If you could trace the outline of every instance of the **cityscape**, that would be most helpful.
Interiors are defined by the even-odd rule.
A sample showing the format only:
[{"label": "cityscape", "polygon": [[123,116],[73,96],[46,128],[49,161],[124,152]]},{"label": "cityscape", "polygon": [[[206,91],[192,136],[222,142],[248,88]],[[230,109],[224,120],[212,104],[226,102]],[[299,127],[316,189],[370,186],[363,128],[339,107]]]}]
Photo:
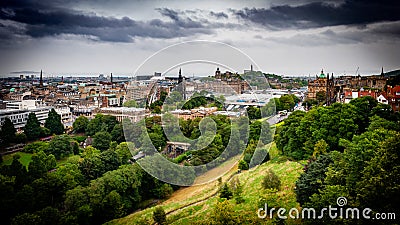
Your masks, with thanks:
[{"label": "cityscape", "polygon": [[26,0],[0,3],[0,50],[3,54],[0,65],[0,219],[2,224],[281,224],[398,224],[399,210],[400,79],[399,54],[399,5],[394,1],[299,1],[295,3],[288,1],[203,1],[119,1],[115,4],[105,1],[44,1],[40,3]]}]

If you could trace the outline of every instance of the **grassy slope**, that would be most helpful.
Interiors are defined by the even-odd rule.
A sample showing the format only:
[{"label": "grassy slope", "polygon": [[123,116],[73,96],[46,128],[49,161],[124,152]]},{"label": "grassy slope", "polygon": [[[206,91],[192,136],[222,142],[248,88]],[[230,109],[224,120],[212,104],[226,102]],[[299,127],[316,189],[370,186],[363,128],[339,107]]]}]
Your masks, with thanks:
[{"label": "grassy slope", "polygon": [[19,152],[17,153],[15,153],[3,156],[3,165],[11,165],[13,158],[14,155],[17,154],[21,156],[19,160],[22,164],[23,165],[27,167],[31,160],[31,158],[33,154],[29,153]]},{"label": "grassy slope", "polygon": [[[256,217],[257,213],[259,197],[265,194],[265,190],[262,189],[261,185],[263,177],[267,169],[271,169],[281,178],[282,186],[281,190],[275,194],[277,198],[276,202],[279,206],[287,208],[295,207],[300,208],[296,200],[294,189],[295,182],[302,171],[303,166],[297,162],[288,161],[285,157],[278,156],[277,151],[274,145],[270,152],[272,160],[248,171],[245,171],[237,175],[243,187],[243,197],[246,201],[241,204],[235,204],[234,200],[230,200],[237,214],[245,214]],[[204,201],[169,214],[167,218],[171,224],[190,224],[196,221],[201,221],[209,217],[218,199],[217,195]],[[161,204],[167,213],[176,208],[189,202],[193,202],[197,199],[202,199],[206,195],[211,195],[218,187],[218,183],[214,182],[206,185],[184,188],[175,193],[172,197]],[[123,218],[110,221],[109,224],[136,224],[138,220],[142,219],[151,220],[153,208],[149,208],[129,215]],[[287,221],[296,223],[301,221]]]}]

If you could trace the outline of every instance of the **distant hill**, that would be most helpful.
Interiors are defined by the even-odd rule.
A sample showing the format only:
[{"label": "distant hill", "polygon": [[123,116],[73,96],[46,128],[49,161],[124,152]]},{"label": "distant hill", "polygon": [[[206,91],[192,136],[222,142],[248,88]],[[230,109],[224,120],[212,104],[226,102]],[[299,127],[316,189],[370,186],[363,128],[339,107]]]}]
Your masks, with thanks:
[{"label": "distant hill", "polygon": [[391,71],[384,74],[385,76],[385,77],[389,78],[386,84],[389,85],[393,86],[400,85],[400,70],[393,70],[395,71]]},{"label": "distant hill", "polygon": [[383,76],[387,77],[400,76],[400,69],[396,70],[394,70],[383,74],[385,75]]}]

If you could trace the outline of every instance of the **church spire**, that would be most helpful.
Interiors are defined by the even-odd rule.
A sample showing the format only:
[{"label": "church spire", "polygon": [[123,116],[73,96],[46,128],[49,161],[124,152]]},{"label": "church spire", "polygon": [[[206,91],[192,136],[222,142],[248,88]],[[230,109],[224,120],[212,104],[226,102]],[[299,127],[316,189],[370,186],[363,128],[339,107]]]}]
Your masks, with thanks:
[{"label": "church spire", "polygon": [[181,74],[181,69],[180,67],[179,72],[178,83],[181,83],[183,81],[182,72]]},{"label": "church spire", "polygon": [[111,72],[110,79],[111,79],[111,83],[113,83],[113,74]]},{"label": "church spire", "polygon": [[382,76],[384,76],[384,70],[382,66],[381,75]]},{"label": "church spire", "polygon": [[43,87],[43,80],[42,71],[41,69],[40,76],[40,82],[39,87]]}]

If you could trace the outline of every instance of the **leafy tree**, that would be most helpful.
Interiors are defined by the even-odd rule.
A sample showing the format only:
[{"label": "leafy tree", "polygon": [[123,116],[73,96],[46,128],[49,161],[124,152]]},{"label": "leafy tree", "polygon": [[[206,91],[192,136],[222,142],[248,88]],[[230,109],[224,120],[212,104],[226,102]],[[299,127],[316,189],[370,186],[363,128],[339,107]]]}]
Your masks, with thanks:
[{"label": "leafy tree", "polygon": [[36,179],[41,177],[45,174],[50,170],[56,167],[56,160],[54,156],[52,155],[46,155],[43,151],[39,151],[32,156],[32,160],[29,164],[28,169],[30,177]]},{"label": "leafy tree", "polygon": [[240,160],[238,166],[239,169],[242,170],[248,170],[249,168],[249,166],[247,162],[243,160]]},{"label": "leafy tree", "polygon": [[373,114],[373,108],[377,106],[378,104],[377,100],[369,96],[364,96],[366,97],[357,98],[350,100],[350,104],[355,106],[357,113],[357,117],[355,117],[355,123],[357,123],[359,127],[359,131],[358,133],[364,132],[366,128],[367,128],[370,121],[369,120],[369,116],[370,118]]},{"label": "leafy tree", "polygon": [[317,142],[316,143],[314,147],[313,157],[316,158],[320,155],[326,153],[328,146],[324,139],[322,139]]},{"label": "leafy tree", "polygon": [[112,150],[107,150],[100,153],[100,158],[103,163],[105,172],[106,171],[111,171],[117,169],[120,165],[120,161],[118,156],[116,152]]},{"label": "leafy tree", "polygon": [[46,151],[47,154],[53,154],[57,160],[61,158],[69,155],[73,153],[73,149],[71,144],[71,140],[69,136],[67,135],[60,135],[52,138],[52,139],[49,143],[49,145]]},{"label": "leafy tree", "polygon": [[27,137],[28,140],[34,140],[40,137],[41,131],[40,123],[37,118],[35,112],[34,114],[33,112],[28,115],[28,119],[26,124],[24,128],[23,127],[24,132]]},{"label": "leafy tree", "polygon": [[1,127],[0,136],[1,139],[5,145],[7,145],[14,142],[16,139],[16,130],[13,123],[12,122],[8,117],[6,117]]},{"label": "leafy tree", "polygon": [[110,147],[111,139],[112,139],[111,134],[108,133],[103,131],[104,132],[97,132],[93,137],[93,147],[94,147],[100,150],[106,150]]},{"label": "leafy tree", "polygon": [[252,106],[251,106],[247,108],[247,113],[250,120],[259,119],[261,119],[261,112],[260,108]]},{"label": "leafy tree", "polygon": [[273,189],[280,190],[281,183],[280,179],[272,170],[268,169],[266,172],[266,174],[263,179],[262,183],[262,187],[265,189]]},{"label": "leafy tree", "polygon": [[111,132],[112,140],[117,142],[118,143],[124,142],[125,140],[124,132],[122,124],[116,124]]},{"label": "leafy tree", "polygon": [[49,143],[44,141],[35,141],[37,142],[30,143],[24,146],[23,148],[23,152],[30,153],[34,153],[42,151],[47,152],[47,148],[49,147]]},{"label": "leafy tree", "polygon": [[52,135],[52,134],[50,130],[51,129],[49,129],[45,127],[41,127],[40,133],[40,137],[47,137]]},{"label": "leafy tree", "polygon": [[24,225],[28,224],[33,225],[41,225],[42,223],[42,221],[39,216],[34,214],[29,213],[26,213],[19,215],[12,219],[11,224],[14,225]]},{"label": "leafy tree", "polygon": [[328,167],[325,179],[319,191],[312,195],[306,206],[324,207],[329,204],[334,205],[338,196],[346,196],[349,207],[370,208],[374,211],[392,211],[396,212],[400,203],[400,199],[397,193],[400,187],[396,181],[400,179],[399,174],[399,154],[398,147],[400,134],[395,131],[381,128],[370,131],[367,131],[358,136],[354,136],[351,142],[346,140],[345,147],[345,151],[332,156],[334,163]]},{"label": "leafy tree", "polygon": [[64,131],[64,126],[61,121],[61,116],[53,109],[52,108],[48,114],[48,118],[45,120],[45,124],[44,127],[48,128],[52,134],[62,134]]},{"label": "leafy tree", "polygon": [[18,143],[25,143],[27,139],[27,136],[23,133],[17,133],[15,138],[15,142]]},{"label": "leafy tree", "polygon": [[116,152],[120,160],[121,164],[127,164],[129,159],[133,158],[131,153],[127,142],[121,142],[116,148],[115,152]]},{"label": "leafy tree", "polygon": [[92,136],[96,133],[102,130],[102,124],[103,124],[102,120],[104,115],[102,114],[96,114],[95,118],[91,119],[87,125],[86,130],[85,130],[87,135]]},{"label": "leafy tree", "polygon": [[87,128],[89,121],[87,117],[83,116],[80,116],[74,121],[73,126],[73,130],[78,133],[84,133]]},{"label": "leafy tree", "polygon": [[165,211],[164,210],[161,206],[157,206],[159,207],[156,207],[153,213],[153,220],[157,223],[155,224],[162,225],[167,224],[166,215]]},{"label": "leafy tree", "polygon": [[125,107],[131,107],[135,108],[139,106],[138,105],[136,101],[134,100],[130,100],[123,103],[124,108]]}]

